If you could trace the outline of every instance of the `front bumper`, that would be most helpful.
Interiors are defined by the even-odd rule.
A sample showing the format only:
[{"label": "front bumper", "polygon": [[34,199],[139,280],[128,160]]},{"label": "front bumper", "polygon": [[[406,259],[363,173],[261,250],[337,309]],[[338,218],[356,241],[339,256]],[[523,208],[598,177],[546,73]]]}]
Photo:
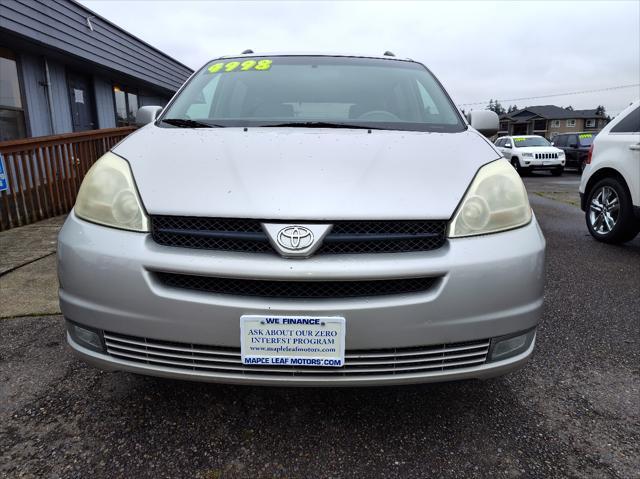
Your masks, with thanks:
[{"label": "front bumper", "polygon": [[[344,316],[346,320],[346,350],[384,350],[485,340],[535,328],[542,311],[545,241],[535,219],[525,227],[493,235],[449,240],[442,248],[424,253],[318,256],[303,260],[288,260],[274,255],[216,252],[158,246],[149,235],[102,227],[80,220],[71,212],[60,233],[58,250],[61,308],[65,318],[98,331],[187,345],[209,345],[224,348],[240,348],[239,317],[245,314]],[[365,373],[351,376],[325,375],[245,374],[241,371],[199,371],[119,358],[104,351],[91,351],[69,338],[69,345],[89,362],[104,368],[170,377],[234,383],[281,385],[349,385],[396,384],[487,377],[502,374],[523,365],[533,349],[533,342],[526,351],[508,359],[463,368],[387,374]],[[390,296],[328,300],[293,300],[221,295],[165,287],[154,278],[153,271],[160,271],[220,277],[284,280],[362,280],[432,276],[440,278],[435,287],[425,292]]]},{"label": "front bumper", "polygon": [[548,159],[542,160],[523,157],[521,160],[521,162],[526,168],[538,170],[547,170],[559,168],[565,166],[565,158],[557,159]]}]

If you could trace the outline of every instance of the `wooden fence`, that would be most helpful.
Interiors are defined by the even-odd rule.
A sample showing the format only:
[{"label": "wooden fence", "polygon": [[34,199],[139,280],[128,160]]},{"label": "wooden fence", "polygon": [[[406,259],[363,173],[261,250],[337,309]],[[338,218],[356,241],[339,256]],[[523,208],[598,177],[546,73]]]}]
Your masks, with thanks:
[{"label": "wooden fence", "polygon": [[9,190],[0,192],[0,231],[24,225],[55,216],[68,213],[72,208],[83,177],[94,162],[123,138],[135,130],[135,127],[123,127],[0,142],[0,152],[4,159]]}]

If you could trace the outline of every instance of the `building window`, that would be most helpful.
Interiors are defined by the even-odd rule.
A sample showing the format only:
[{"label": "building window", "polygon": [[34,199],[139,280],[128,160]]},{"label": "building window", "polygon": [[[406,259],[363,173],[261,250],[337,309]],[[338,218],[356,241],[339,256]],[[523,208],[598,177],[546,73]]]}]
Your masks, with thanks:
[{"label": "building window", "polygon": [[500,131],[508,131],[508,122],[500,122]]},{"label": "building window", "polygon": [[560,126],[560,120],[552,120],[551,125],[552,128],[559,128]]},{"label": "building window", "polygon": [[567,119],[566,122],[566,127],[575,127],[576,125],[576,120],[574,119]]},{"label": "building window", "polygon": [[546,120],[534,120],[533,126],[533,130],[536,131],[542,132],[546,131],[547,125],[547,124]]},{"label": "building window", "polygon": [[115,106],[116,120],[116,126],[120,127],[135,124],[135,120],[138,107],[138,95],[130,88],[118,85],[114,85],[113,89]]},{"label": "building window", "polygon": [[21,96],[19,79],[15,55],[10,50],[0,47],[0,141],[12,140],[26,137],[26,131],[24,113]]},{"label": "building window", "polygon": [[586,119],[585,127],[588,128],[595,128],[596,126],[596,120],[594,119],[588,119],[587,121]]}]

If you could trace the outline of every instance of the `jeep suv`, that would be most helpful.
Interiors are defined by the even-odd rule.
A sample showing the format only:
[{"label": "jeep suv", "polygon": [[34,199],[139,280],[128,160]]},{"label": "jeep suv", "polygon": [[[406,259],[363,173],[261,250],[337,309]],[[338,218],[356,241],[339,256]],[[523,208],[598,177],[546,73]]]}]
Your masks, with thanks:
[{"label": "jeep suv", "polygon": [[508,136],[498,138],[495,142],[496,147],[501,151],[504,156],[521,175],[526,174],[534,170],[546,170],[551,172],[555,176],[561,176],[564,170],[565,162],[564,152],[561,150],[552,146],[545,138],[537,135],[521,135],[519,136]]}]

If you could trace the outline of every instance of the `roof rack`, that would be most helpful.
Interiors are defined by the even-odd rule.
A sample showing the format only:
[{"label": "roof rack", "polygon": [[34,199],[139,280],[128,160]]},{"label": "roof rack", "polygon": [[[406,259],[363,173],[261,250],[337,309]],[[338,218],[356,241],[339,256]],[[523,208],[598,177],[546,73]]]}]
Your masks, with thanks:
[{"label": "roof rack", "polygon": [[247,50],[242,51],[242,54],[253,54],[254,52],[254,51],[250,49],[245,49]]},{"label": "roof rack", "polygon": [[388,51],[385,51],[383,55],[386,56],[396,57],[394,56],[396,55],[392,52],[387,50]]}]

